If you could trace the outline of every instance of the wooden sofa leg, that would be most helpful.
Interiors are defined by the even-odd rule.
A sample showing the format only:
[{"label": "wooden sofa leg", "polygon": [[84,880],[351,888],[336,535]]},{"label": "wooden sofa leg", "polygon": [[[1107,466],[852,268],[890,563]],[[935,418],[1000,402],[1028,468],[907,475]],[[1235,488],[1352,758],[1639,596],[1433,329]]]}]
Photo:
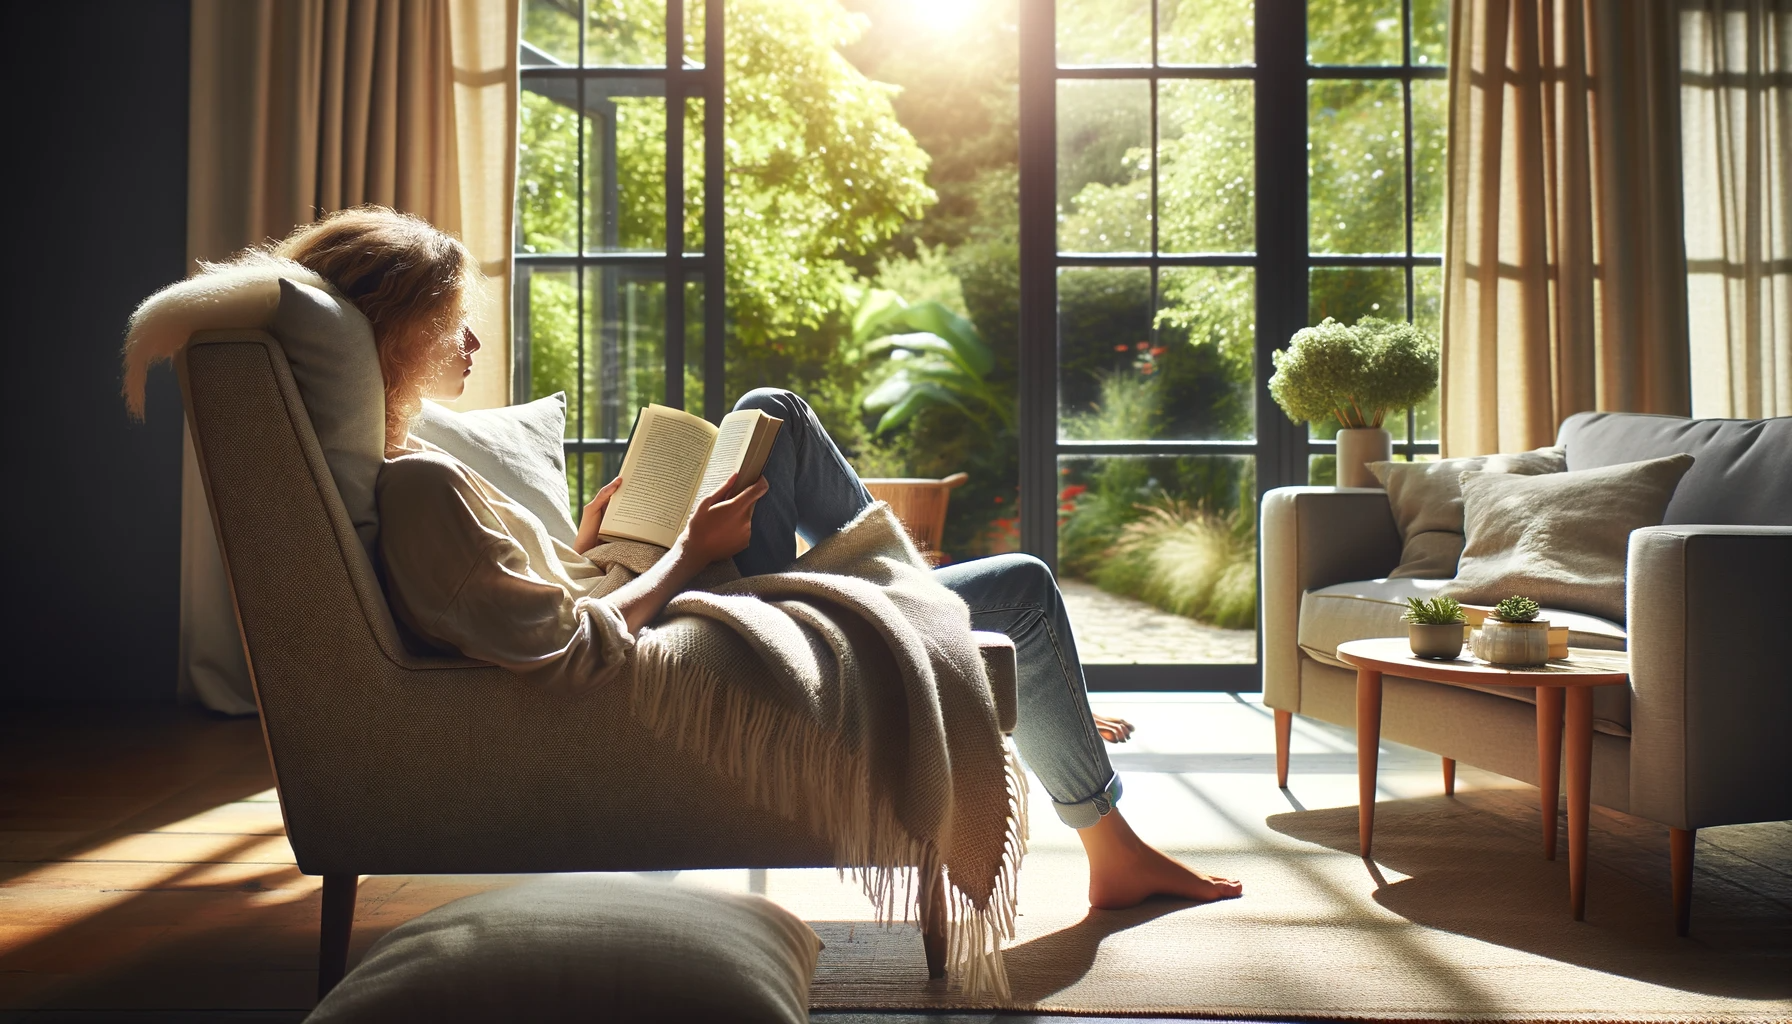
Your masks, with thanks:
[{"label": "wooden sofa leg", "polygon": [[1673,903],[1676,935],[1684,938],[1689,933],[1694,846],[1696,834],[1696,829],[1670,828],[1670,847]]},{"label": "wooden sofa leg", "polygon": [[1449,758],[1442,758],[1442,765],[1444,788],[1444,795],[1453,797],[1455,789],[1456,773],[1456,760]]},{"label": "wooden sofa leg", "polygon": [[1284,789],[1288,787],[1289,761],[1289,751],[1291,736],[1292,713],[1284,710],[1274,710],[1276,753],[1276,767],[1278,787]]},{"label": "wooden sofa leg", "polygon": [[358,874],[326,874],[323,878],[322,905],[318,967],[318,999],[322,999],[341,981],[345,973],[354,916]]},{"label": "wooden sofa leg", "polygon": [[946,884],[943,867],[935,863],[923,866],[921,882],[922,886],[920,924],[929,977],[933,979],[944,978],[946,974],[947,928]]}]

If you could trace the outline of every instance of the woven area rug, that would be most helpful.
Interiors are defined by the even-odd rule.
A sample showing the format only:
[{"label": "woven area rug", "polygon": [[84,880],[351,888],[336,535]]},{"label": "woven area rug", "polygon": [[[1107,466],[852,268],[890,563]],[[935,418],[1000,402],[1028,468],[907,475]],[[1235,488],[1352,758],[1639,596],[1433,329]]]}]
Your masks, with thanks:
[{"label": "woven area rug", "polygon": [[[1142,835],[1190,863],[1245,880],[1245,898],[1211,907],[1162,902],[1120,912],[1088,911],[1081,848],[1035,789],[1033,844],[1021,873],[1019,935],[1007,956],[1014,998],[1004,1009],[1076,1014],[1301,1019],[1599,1021],[1792,1020],[1792,824],[1705,829],[1699,836],[1692,936],[1672,935],[1666,829],[1596,808],[1591,829],[1587,919],[1574,923],[1568,907],[1565,831],[1558,861],[1543,861],[1535,789],[1463,766],[1455,798],[1443,797],[1437,758],[1391,744],[1383,755],[1374,865],[1358,857],[1354,749],[1349,732],[1299,722],[1289,795],[1274,786],[1267,714],[1258,706],[1217,696],[1170,705],[1097,704],[1140,723],[1140,736],[1114,755],[1127,785],[1122,807]],[[751,883],[810,921],[826,943],[812,996],[815,1010],[970,1008],[939,983],[927,981],[920,939],[912,929],[883,930],[864,921],[863,898],[829,872],[773,871]],[[686,873],[681,883],[740,885],[739,873]]]}]

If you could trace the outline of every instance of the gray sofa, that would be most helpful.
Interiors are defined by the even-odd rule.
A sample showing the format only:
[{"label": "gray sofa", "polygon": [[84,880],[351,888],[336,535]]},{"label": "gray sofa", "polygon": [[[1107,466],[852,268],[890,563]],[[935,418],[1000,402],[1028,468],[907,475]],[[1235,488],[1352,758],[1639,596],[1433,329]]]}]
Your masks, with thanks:
[{"label": "gray sofa", "polygon": [[[1680,484],[1661,525],[1631,534],[1627,571],[1627,622],[1550,608],[1545,616],[1570,627],[1570,645],[1631,651],[1631,685],[1599,688],[1595,703],[1592,802],[1670,826],[1676,929],[1685,935],[1689,916],[1693,833],[1703,827],[1792,818],[1792,656],[1782,638],[1792,626],[1792,420],[1703,420],[1621,413],[1581,413],[1566,419],[1559,432],[1569,472],[1687,452],[1697,460]],[[1401,615],[1405,596],[1438,593],[1449,581],[1385,578],[1398,563],[1402,544],[1385,493],[1375,489],[1292,487],[1272,490],[1263,497],[1261,547],[1264,699],[1276,713],[1279,784],[1286,785],[1289,727],[1294,713],[1349,727],[1355,724],[1355,673],[1336,659],[1336,645],[1349,639],[1406,634]],[[1530,689],[1466,689],[1391,676],[1383,677],[1383,737],[1534,784],[1537,780],[1534,698]]]}]

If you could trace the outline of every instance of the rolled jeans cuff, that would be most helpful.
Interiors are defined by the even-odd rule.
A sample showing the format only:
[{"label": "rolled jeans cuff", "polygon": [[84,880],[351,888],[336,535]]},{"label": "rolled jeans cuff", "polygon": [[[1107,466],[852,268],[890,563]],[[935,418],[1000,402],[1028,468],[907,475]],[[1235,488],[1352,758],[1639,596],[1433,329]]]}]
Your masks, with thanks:
[{"label": "rolled jeans cuff", "polygon": [[1054,810],[1066,825],[1079,830],[1093,826],[1115,806],[1124,791],[1120,778],[1116,772],[1101,792],[1088,799],[1074,803],[1061,803],[1054,800]]}]

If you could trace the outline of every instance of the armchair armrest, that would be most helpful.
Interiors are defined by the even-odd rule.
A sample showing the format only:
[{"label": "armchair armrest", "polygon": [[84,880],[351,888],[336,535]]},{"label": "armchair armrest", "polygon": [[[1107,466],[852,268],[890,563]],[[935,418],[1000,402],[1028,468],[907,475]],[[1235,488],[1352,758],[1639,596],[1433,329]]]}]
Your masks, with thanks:
[{"label": "armchair armrest", "polygon": [[1786,736],[1792,721],[1792,658],[1783,640],[1792,616],[1792,527],[1683,525],[1639,529],[1630,536],[1627,573],[1628,636],[1632,685],[1631,812],[1682,829],[1792,818],[1792,791],[1783,782],[1792,776],[1792,744]]},{"label": "armchair armrest", "polygon": [[1301,596],[1305,591],[1344,582],[1383,577],[1399,564],[1401,543],[1385,490],[1363,488],[1286,487],[1269,490],[1263,497],[1260,533],[1261,595],[1260,618],[1263,628],[1264,701],[1272,707],[1288,711],[1299,711],[1299,651],[1296,641]]},{"label": "armchair armrest", "polygon": [[985,665],[997,716],[998,726],[1004,734],[1012,733],[1016,727],[1018,718],[1017,671],[1016,653],[1012,640],[1002,633],[986,631],[973,631],[972,635]]}]

